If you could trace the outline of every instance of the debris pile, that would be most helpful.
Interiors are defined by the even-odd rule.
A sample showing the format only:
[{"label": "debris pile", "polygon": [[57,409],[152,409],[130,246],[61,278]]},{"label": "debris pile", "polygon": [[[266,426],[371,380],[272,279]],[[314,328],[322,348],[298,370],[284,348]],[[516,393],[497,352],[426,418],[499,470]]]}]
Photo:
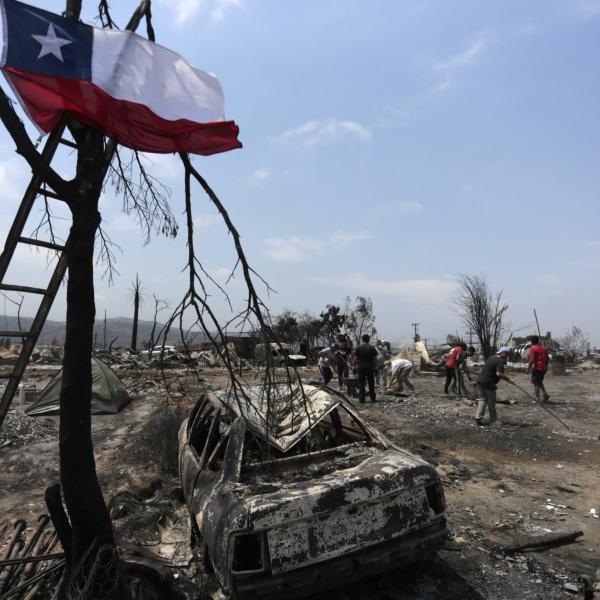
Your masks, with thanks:
[{"label": "debris pile", "polygon": [[57,439],[58,433],[58,423],[54,420],[46,418],[44,419],[33,419],[19,411],[9,411],[0,430],[0,448],[5,448],[7,447],[16,448],[28,445],[34,442],[38,442]]}]

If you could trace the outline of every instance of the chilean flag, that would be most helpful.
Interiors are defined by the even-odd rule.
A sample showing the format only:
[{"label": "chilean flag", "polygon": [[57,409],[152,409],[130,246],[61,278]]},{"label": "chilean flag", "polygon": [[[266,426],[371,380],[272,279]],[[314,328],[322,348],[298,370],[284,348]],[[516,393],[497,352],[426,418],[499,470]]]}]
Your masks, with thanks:
[{"label": "chilean flag", "polygon": [[59,122],[64,111],[70,111],[81,122],[98,126],[118,143],[136,150],[161,153],[184,152],[207,155],[242,147],[237,138],[239,130],[234,121],[224,121],[224,94],[216,77],[193,67],[175,53],[131,32],[95,28],[13,0],[0,0],[4,27],[4,40],[1,66],[5,76],[26,111],[41,130],[47,134]]}]

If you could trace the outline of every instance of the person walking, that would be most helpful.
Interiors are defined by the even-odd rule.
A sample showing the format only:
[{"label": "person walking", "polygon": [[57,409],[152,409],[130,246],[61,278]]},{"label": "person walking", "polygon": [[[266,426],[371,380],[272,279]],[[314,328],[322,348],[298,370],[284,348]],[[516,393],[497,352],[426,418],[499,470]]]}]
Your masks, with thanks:
[{"label": "person walking", "polygon": [[540,344],[539,336],[531,336],[530,360],[527,373],[531,373],[531,381],[534,387],[536,398],[540,401],[540,392],[543,392],[542,403],[547,401],[550,397],[545,388],[544,383],[544,378],[548,368],[549,360],[549,356],[547,348]]},{"label": "person walking", "polygon": [[484,425],[483,418],[487,409],[489,412],[489,419],[488,424],[492,424],[497,420],[496,403],[496,385],[502,379],[513,385],[515,384],[514,380],[505,374],[505,366],[511,349],[503,345],[498,351],[496,355],[492,355],[486,360],[477,380],[480,396],[478,403],[476,415],[476,421],[477,425]]},{"label": "person walking", "polygon": [[453,385],[456,390],[457,376],[457,369],[463,353],[467,348],[465,343],[461,342],[452,349],[446,360],[446,377],[444,389],[444,394],[449,394],[449,388],[451,381]]},{"label": "person walking", "polygon": [[413,370],[414,366],[413,362],[407,359],[398,358],[392,361],[391,364],[391,379],[386,389],[390,389],[395,381],[397,384],[397,391],[402,392],[405,384],[411,391],[415,389],[414,385],[410,382],[409,377]]},{"label": "person walking", "polygon": [[333,376],[333,371],[331,366],[334,359],[333,352],[331,348],[327,347],[318,352],[318,365],[325,385],[328,385],[331,380]]},{"label": "person walking", "polygon": [[379,385],[381,384],[384,388],[387,387],[387,371],[385,363],[387,356],[387,348],[382,340],[378,340],[376,344],[377,358],[377,365],[375,377],[376,377],[376,384]]},{"label": "person walking", "polygon": [[372,402],[376,401],[374,378],[375,369],[377,368],[377,360],[378,354],[376,349],[369,342],[371,337],[367,334],[362,335],[362,344],[358,345],[354,351],[354,360],[358,373],[359,399],[360,403],[365,403],[365,389],[367,381],[369,388],[369,395]]}]

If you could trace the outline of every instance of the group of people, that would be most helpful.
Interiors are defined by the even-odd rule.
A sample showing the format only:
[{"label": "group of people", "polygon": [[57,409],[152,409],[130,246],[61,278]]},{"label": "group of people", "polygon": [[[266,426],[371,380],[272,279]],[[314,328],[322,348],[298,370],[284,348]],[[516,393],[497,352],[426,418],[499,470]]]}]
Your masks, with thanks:
[{"label": "group of people", "polygon": [[[341,335],[336,345],[320,350],[318,363],[325,385],[329,384],[333,377],[335,368],[340,390],[349,376],[351,365],[355,371],[358,387],[359,402],[365,403],[367,385],[370,401],[375,402],[376,398],[375,385],[381,385],[388,390],[395,383],[399,392],[406,386],[413,391],[414,387],[409,378],[414,366],[410,360],[399,358],[390,361],[390,347],[384,340],[379,340],[375,346],[370,344],[370,336],[366,334],[361,337],[363,342],[354,349],[351,340],[345,335]],[[487,358],[476,380],[479,393],[475,420],[478,425],[491,424],[497,420],[496,401],[497,385],[501,379],[515,386],[515,381],[505,373],[505,368],[511,349],[503,345],[496,354]],[[466,390],[464,383],[464,374],[472,382],[471,373],[466,359],[475,355],[475,349],[462,342],[453,347],[445,361],[446,375],[443,393],[448,394],[451,389],[459,394]],[[544,379],[549,363],[548,349],[540,343],[539,336],[531,336],[531,344],[528,367],[537,400],[545,403],[549,398],[544,383]],[[387,370],[388,364],[391,368],[391,377],[388,383]],[[488,421],[484,421],[486,411],[489,415]]]},{"label": "group of people", "polygon": [[[497,353],[487,358],[477,378],[477,383],[479,394],[476,413],[476,425],[492,424],[497,421],[496,400],[496,393],[498,381],[503,380],[512,385],[516,385],[515,381],[504,372],[511,350],[507,345],[500,348]],[[531,345],[529,353],[529,363],[527,372],[531,374],[531,380],[537,400],[543,402],[548,400],[549,396],[544,385],[544,379],[549,363],[549,354],[547,348],[540,344],[539,336],[531,336]],[[454,380],[460,394],[462,384],[461,375],[462,371],[471,379],[469,370],[466,364],[466,356],[471,356],[475,353],[472,347],[467,351],[466,344],[460,343],[452,349],[446,361],[446,378],[444,392],[448,395],[450,383]],[[488,421],[483,421],[487,410],[489,417]]]},{"label": "group of people", "polygon": [[[366,389],[368,385],[370,401],[375,402],[376,398],[375,385],[381,385],[385,388],[390,388],[395,383],[400,392],[405,385],[411,389],[415,389],[409,379],[414,364],[409,360],[400,358],[389,361],[390,352],[389,345],[385,340],[378,340],[376,346],[370,345],[370,336],[366,334],[361,339],[362,343],[354,349],[351,340],[345,335],[339,336],[338,341],[333,347],[325,348],[318,353],[319,358],[318,365],[322,375],[324,383],[328,386],[334,375],[334,368],[337,375],[339,388],[342,389],[345,381],[349,378],[350,366],[354,369],[357,381],[359,400],[363,404],[366,400]],[[391,378],[388,384],[387,370],[389,364],[391,368]]]}]

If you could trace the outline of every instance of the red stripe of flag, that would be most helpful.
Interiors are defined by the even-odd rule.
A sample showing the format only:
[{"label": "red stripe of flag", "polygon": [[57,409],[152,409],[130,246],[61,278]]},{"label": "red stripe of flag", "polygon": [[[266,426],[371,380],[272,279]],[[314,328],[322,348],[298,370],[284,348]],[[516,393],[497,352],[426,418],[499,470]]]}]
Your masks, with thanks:
[{"label": "red stripe of flag", "polygon": [[5,66],[4,71],[24,102],[31,117],[43,131],[48,132],[57,124],[63,111],[70,111],[81,122],[98,126],[121,145],[133,148],[142,148],[146,151],[160,153],[187,152],[194,154],[209,155],[243,147],[237,138],[239,129],[233,120],[209,123],[197,123],[184,119],[169,121],[158,116],[144,105],[127,101],[114,99],[101,89],[88,81],[57,77],[50,77]]}]

